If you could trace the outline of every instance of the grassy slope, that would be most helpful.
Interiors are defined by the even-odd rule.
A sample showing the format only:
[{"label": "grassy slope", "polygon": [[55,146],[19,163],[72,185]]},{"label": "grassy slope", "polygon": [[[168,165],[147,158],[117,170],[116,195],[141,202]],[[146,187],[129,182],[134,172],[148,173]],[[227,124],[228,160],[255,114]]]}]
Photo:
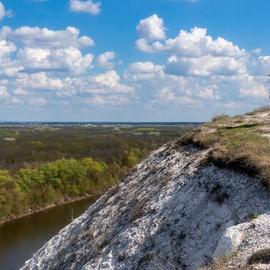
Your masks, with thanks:
[{"label": "grassy slope", "polygon": [[184,144],[194,144],[204,148],[211,148],[209,160],[220,166],[232,167],[232,168],[243,171],[254,176],[257,176],[262,179],[265,184],[270,188],[270,109],[265,109],[251,113],[241,116],[232,117],[224,116],[217,117],[211,122],[198,129],[196,129],[184,136],[181,141]]}]

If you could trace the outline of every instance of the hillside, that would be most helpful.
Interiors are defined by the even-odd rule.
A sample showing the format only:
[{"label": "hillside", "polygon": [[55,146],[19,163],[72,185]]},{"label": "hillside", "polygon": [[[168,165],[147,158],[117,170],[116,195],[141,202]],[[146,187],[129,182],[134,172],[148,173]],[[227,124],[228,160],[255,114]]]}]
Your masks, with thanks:
[{"label": "hillside", "polygon": [[268,190],[270,155],[270,111],[259,111],[251,114],[232,118],[220,117],[199,129],[187,134],[179,140],[169,143],[153,153],[141,163],[135,167],[123,181],[104,195],[81,216],[63,230],[40,249],[25,265],[22,269],[157,269],[266,269],[270,269],[270,194]]}]

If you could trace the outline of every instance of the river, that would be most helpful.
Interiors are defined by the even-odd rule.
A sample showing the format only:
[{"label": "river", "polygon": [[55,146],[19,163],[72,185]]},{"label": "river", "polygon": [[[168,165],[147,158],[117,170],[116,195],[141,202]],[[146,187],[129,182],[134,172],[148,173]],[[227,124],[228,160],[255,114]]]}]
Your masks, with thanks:
[{"label": "river", "polygon": [[94,200],[93,198],[75,202],[53,208],[25,217],[21,218],[0,226],[0,270],[16,270],[23,266],[24,262],[31,257],[34,252],[36,251],[47,241],[66,225],[70,223],[72,219],[72,214],[74,219],[75,218],[82,214],[90,205]]}]

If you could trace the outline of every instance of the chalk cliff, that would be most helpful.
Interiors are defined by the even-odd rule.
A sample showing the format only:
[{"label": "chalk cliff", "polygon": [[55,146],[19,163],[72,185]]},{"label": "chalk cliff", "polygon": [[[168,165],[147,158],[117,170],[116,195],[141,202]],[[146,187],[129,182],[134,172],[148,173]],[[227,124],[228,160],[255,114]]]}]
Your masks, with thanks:
[{"label": "chalk cliff", "polygon": [[259,177],[248,175],[244,172],[234,170],[224,167],[217,167],[209,158],[211,147],[205,148],[199,148],[193,144],[183,145],[181,141],[176,141],[167,144],[152,154],[132,170],[126,178],[116,187],[105,194],[82,215],[61,231],[47,243],[28,260],[22,269],[142,269],[196,269],[200,268],[204,269],[270,269],[270,193]]}]

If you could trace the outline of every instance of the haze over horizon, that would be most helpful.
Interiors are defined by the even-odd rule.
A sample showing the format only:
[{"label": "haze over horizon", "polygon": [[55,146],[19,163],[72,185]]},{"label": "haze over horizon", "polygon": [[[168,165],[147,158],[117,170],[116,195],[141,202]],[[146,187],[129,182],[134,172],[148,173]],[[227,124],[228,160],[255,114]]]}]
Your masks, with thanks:
[{"label": "haze over horizon", "polygon": [[269,22],[270,2],[266,0],[250,1],[222,0],[218,1],[208,0],[116,0],[112,1],[82,0],[0,0],[0,121],[67,121],[160,122],[207,121],[217,113],[239,114],[269,103],[268,94],[270,83],[267,77],[270,72],[270,57],[269,34],[266,26]]}]

